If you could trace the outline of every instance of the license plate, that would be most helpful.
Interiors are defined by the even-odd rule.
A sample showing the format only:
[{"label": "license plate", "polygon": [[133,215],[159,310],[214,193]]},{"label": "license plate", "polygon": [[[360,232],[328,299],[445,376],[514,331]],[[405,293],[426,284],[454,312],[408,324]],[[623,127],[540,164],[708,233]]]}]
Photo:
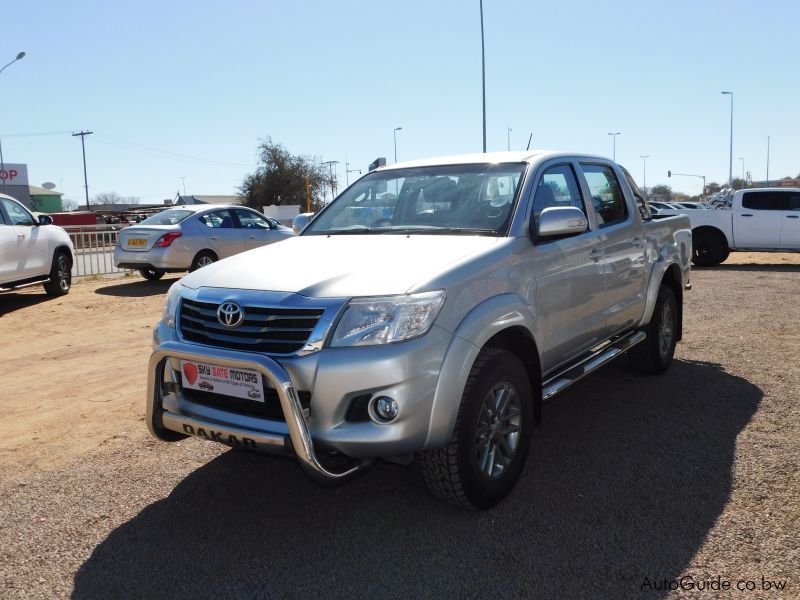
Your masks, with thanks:
[{"label": "license plate", "polygon": [[260,402],[264,402],[262,374],[256,371],[238,368],[217,366],[212,364],[193,361],[181,361],[183,387],[194,390],[203,391]]},{"label": "license plate", "polygon": [[127,245],[129,246],[133,246],[138,247],[145,246],[148,240],[144,239],[133,238],[127,240]]}]

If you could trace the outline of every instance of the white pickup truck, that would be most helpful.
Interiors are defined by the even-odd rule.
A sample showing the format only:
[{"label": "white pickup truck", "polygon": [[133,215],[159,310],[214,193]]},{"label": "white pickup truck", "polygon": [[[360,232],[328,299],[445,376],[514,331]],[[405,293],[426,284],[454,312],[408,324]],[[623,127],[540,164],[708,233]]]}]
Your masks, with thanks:
[{"label": "white pickup truck", "polygon": [[74,249],[66,230],[52,224],[52,218],[44,214],[37,218],[20,203],[12,197],[0,194],[0,293],[42,283],[47,294],[51,296],[58,296],[68,293],[71,283],[71,269],[74,262]]},{"label": "white pickup truck", "polygon": [[659,215],[686,214],[690,219],[693,237],[693,264],[700,266],[718,265],[727,259],[731,251],[752,251],[783,252],[800,251],[800,189],[790,188],[753,188],[734,192],[729,208],[710,210],[660,210]]},{"label": "white pickup truck", "polygon": [[683,291],[689,287],[691,236],[685,215],[654,219],[627,171],[605,158],[579,154],[532,151],[437,158],[382,167],[359,179],[310,221],[298,236],[210,264],[181,279],[168,292],[162,321],[156,326],[148,380],[147,423],[152,435],[167,442],[193,436],[239,448],[295,456],[312,479],[328,484],[342,482],[363,471],[376,458],[408,464],[416,453],[431,492],[442,499],[473,508],[489,508],[511,491],[522,470],[543,402],[625,353],[642,372],[660,373],[668,369],[682,331]]}]

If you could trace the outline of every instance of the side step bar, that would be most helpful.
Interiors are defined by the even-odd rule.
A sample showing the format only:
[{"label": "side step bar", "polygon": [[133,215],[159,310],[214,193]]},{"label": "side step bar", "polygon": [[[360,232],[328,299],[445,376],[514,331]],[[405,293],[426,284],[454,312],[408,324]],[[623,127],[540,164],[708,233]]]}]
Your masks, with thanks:
[{"label": "side step bar", "polygon": [[629,333],[579,360],[577,364],[570,365],[555,374],[550,376],[543,382],[542,399],[548,400],[586,377],[615,359],[646,339],[646,334],[641,331]]},{"label": "side step bar", "polygon": [[17,285],[13,285],[7,288],[0,287],[0,292],[6,292],[13,291],[36,285],[47,283],[51,281],[49,277],[32,281],[31,281]]}]

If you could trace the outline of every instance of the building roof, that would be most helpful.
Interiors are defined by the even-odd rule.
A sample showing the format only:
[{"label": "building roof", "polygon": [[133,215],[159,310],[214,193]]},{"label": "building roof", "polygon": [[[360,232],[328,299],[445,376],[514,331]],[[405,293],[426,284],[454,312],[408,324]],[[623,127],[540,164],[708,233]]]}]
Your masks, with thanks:
[{"label": "building roof", "polygon": [[241,205],[243,198],[237,195],[179,195],[174,202],[175,205],[193,205],[197,204],[230,205]]},{"label": "building roof", "polygon": [[63,196],[63,193],[54,190],[50,190],[37,186],[29,185],[29,194],[33,196]]}]

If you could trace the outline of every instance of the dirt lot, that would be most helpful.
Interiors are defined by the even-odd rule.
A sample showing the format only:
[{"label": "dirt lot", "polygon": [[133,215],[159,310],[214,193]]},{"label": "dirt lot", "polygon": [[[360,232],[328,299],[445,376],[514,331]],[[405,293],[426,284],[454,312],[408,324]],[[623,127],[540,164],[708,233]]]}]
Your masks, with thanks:
[{"label": "dirt lot", "polygon": [[[415,470],[384,464],[343,488],[328,491],[311,485],[292,462],[239,453],[193,439],[170,445],[150,440],[143,422],[144,387],[151,332],[172,277],[153,284],[137,279],[78,282],[66,298],[50,300],[37,290],[0,296],[0,362],[5,372],[0,401],[0,597],[170,597],[381,596],[665,597],[662,580],[685,576],[757,587],[737,594],[747,598],[800,597],[800,391],[798,298],[800,294],[800,255],[734,254],[725,265],[693,272],[694,290],[687,295],[685,336],[672,369],[662,378],[645,378],[617,364],[548,405],[524,475],[514,494],[492,511],[473,515],[432,501]],[[775,579],[787,581],[784,592],[762,589]]]}]

